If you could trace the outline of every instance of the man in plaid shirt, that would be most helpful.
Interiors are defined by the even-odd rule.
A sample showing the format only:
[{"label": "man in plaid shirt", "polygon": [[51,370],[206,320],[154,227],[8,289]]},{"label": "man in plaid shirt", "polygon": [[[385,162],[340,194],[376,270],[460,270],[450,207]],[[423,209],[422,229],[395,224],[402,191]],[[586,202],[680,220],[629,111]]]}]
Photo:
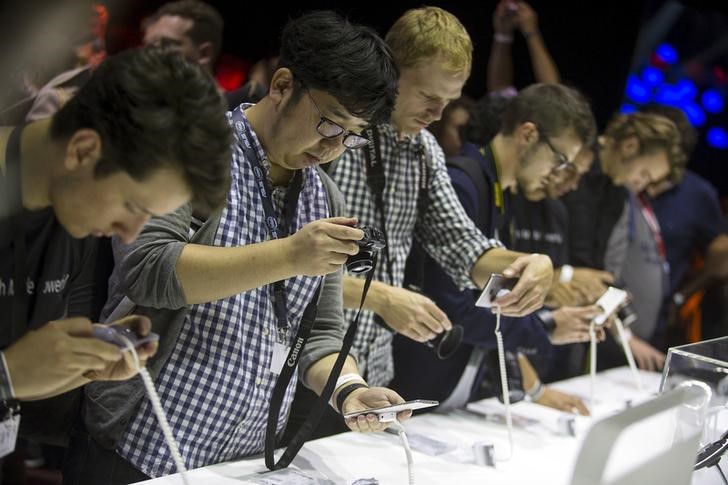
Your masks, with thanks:
[{"label": "man in plaid shirt", "polygon": [[[235,136],[231,169],[232,184],[224,211],[201,218],[188,206],[169,217],[154,218],[134,246],[116,249],[118,263],[109,293],[127,295],[121,306],[130,301],[151,316],[161,337],[159,357],[149,367],[187,467],[194,468],[263,452],[271,396],[283,361],[275,362],[278,345],[291,345],[305,310],[321,286],[315,325],[300,358],[299,379],[320,394],[343,342],[341,266],[357,250],[364,231],[351,227],[357,220],[344,217],[343,198],[332,182],[317,166],[367,142],[361,135],[367,125],[389,119],[394,103],[399,72],[386,45],[372,30],[351,24],[331,12],[317,12],[290,22],[282,33],[280,66],[273,76],[269,94],[256,105],[244,105],[228,114]],[[124,483],[174,472],[174,464],[139,381],[129,381],[119,385],[87,388],[84,421],[88,434],[78,429],[71,443],[65,477],[67,483]],[[367,387],[352,356],[348,357],[331,401],[342,414],[403,402],[397,394],[386,388]],[[349,420],[350,428],[362,431],[382,429],[373,413]],[[295,388],[295,377],[287,387],[280,409],[277,432],[283,429]],[[277,318],[274,282],[283,280],[285,312],[282,319]],[[282,338],[281,324],[291,332]],[[270,200],[271,215],[264,198]]]},{"label": "man in plaid shirt", "polygon": [[[373,385],[386,385],[393,379],[392,334],[397,332],[419,342],[425,342],[453,327],[447,315],[427,297],[403,287],[406,262],[415,237],[429,255],[435,259],[461,289],[482,288],[492,273],[520,278],[511,293],[498,301],[505,316],[521,316],[529,314],[540,308],[552,282],[553,272],[551,261],[547,256],[535,254],[529,255],[507,250],[497,240],[485,238],[464,211],[451,184],[442,150],[431,133],[424,128],[440,118],[445,105],[461,96],[461,89],[469,76],[472,58],[472,43],[464,27],[453,15],[437,7],[424,7],[407,11],[390,29],[385,40],[393,52],[401,72],[395,109],[389,122],[376,126],[385,181],[383,193],[383,218],[367,179],[367,150],[346,153],[330,167],[329,172],[346,199],[347,206],[362,224],[378,227],[386,233],[387,246],[381,253],[354,345],[360,369]],[[344,294],[345,316],[352,318],[358,305],[364,282],[362,278],[344,275]],[[298,423],[314,396],[299,385],[291,420]],[[328,413],[314,436],[321,436],[342,431],[341,419],[333,413]],[[422,205],[419,200],[423,164],[426,165],[426,202]]]},{"label": "man in plaid shirt", "polygon": [[[462,24],[450,13],[433,6],[407,11],[389,30],[385,40],[393,51],[401,72],[398,97],[390,122],[376,127],[380,136],[381,161],[385,172],[384,213],[392,271],[387,275],[387,264],[380,264],[365,308],[370,311],[364,319],[355,343],[361,366],[365,368],[369,381],[378,385],[386,385],[393,377],[391,341],[393,331],[423,343],[452,327],[448,317],[427,297],[402,288],[405,264],[414,236],[462,289],[482,287],[493,272],[519,278],[519,282],[510,294],[500,301],[503,315],[524,316],[540,308],[552,281],[552,266],[548,256],[528,255],[505,250],[498,241],[487,239],[475,226],[464,211],[452,187],[445,165],[443,152],[432,135],[423,128],[440,117],[445,106],[459,96],[471,70],[472,44]],[[380,225],[372,194],[367,184],[365,152],[344,154],[332,176],[344,195],[349,209],[365,224]],[[425,211],[419,214],[417,202],[421,174],[418,152],[422,146],[426,155],[427,167],[427,199]],[[354,309],[357,292],[361,292],[362,279],[351,276],[344,276],[345,307]],[[375,324],[374,315],[378,315],[389,328]]]}]

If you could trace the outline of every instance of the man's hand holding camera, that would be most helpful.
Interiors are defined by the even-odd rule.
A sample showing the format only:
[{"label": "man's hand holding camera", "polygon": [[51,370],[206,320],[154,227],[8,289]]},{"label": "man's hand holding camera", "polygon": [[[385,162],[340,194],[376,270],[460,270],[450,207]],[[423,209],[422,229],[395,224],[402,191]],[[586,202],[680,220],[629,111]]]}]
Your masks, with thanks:
[{"label": "man's hand holding camera", "polygon": [[297,273],[309,276],[319,276],[337,271],[347,260],[350,255],[356,255],[359,251],[359,246],[356,241],[361,240],[364,235],[363,230],[353,227],[357,222],[356,218],[335,217],[315,221],[305,225],[297,232],[287,239],[290,257],[290,264],[297,268]]}]

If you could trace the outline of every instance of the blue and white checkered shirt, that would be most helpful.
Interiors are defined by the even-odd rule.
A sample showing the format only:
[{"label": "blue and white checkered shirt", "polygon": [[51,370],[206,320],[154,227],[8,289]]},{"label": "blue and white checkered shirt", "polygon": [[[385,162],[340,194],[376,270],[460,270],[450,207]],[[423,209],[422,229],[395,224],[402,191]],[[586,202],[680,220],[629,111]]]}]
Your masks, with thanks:
[{"label": "blue and white checkered shirt", "polygon": [[[194,468],[259,453],[264,449],[265,430],[270,401],[277,375],[270,371],[277,326],[272,297],[272,289],[269,285],[213,302],[192,305],[170,358],[163,368],[156,382],[159,395],[187,467]],[[233,247],[266,241],[270,236],[264,222],[265,214],[250,163],[240,148],[241,136],[236,130],[231,169],[232,183],[214,240],[214,246]],[[148,400],[144,400],[138,413],[131,421],[118,446],[119,453],[146,474],[155,477],[173,473],[176,469]],[[308,223],[329,216],[327,193],[314,167],[303,168],[303,182],[291,233]],[[306,307],[312,299],[321,278],[298,276],[285,281],[289,320],[292,327],[292,341]],[[278,432],[285,425],[297,380],[292,379],[281,407]],[[243,114],[245,130],[265,168],[269,167],[259,141]],[[272,194],[273,204],[280,223],[286,188],[275,187]]]},{"label": "blue and white checkered shirt", "polygon": [[[470,278],[470,272],[477,259],[488,249],[501,246],[500,242],[485,237],[466,214],[453,188],[447,171],[443,152],[432,134],[424,129],[416,136],[400,140],[395,129],[390,125],[378,125],[382,161],[386,182],[383,196],[388,248],[393,268],[392,282],[395,286],[402,287],[406,262],[415,236],[428,254],[433,257],[461,288],[476,288]],[[365,371],[369,385],[386,385],[393,378],[392,333],[374,322],[374,313],[363,311],[353,347],[357,353],[360,372]],[[359,223],[379,227],[381,219],[375,208],[374,198],[367,184],[365,150],[349,150],[340,158],[331,175],[344,196],[351,215],[359,219]],[[418,214],[417,203],[421,173],[419,153],[422,144],[428,156],[428,204],[424,214]],[[379,262],[373,279],[389,283],[384,255],[380,254]],[[355,310],[346,310],[345,317],[349,322],[354,317]]]}]

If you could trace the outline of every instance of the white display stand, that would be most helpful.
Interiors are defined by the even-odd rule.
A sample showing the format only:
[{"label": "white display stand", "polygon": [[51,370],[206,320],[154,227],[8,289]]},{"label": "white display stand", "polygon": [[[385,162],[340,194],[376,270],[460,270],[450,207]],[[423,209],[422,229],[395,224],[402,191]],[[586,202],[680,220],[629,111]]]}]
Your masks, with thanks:
[{"label": "white display stand", "polygon": [[[415,469],[418,484],[509,484],[568,485],[571,481],[576,459],[587,431],[595,419],[608,416],[647,399],[658,392],[661,376],[657,373],[640,371],[644,391],[638,391],[629,367],[623,367],[598,373],[598,407],[593,410],[594,418],[578,417],[576,423],[577,437],[565,436],[559,433],[557,423],[564,413],[532,403],[522,402],[513,405],[514,421],[514,454],[510,461],[496,464],[495,468],[475,465],[472,449],[473,444],[487,441],[494,444],[496,448],[508,446],[507,429],[496,419],[485,418],[472,412],[458,411],[447,414],[431,413],[417,416],[404,423],[413,446]],[[407,484],[407,466],[398,437],[387,433],[360,434],[351,432],[307,442],[291,466],[318,480],[320,484],[350,484],[359,479],[374,478],[382,485]],[[264,477],[255,474],[267,471],[261,456],[248,459],[205,467],[187,472],[191,484],[239,485],[243,483],[264,483],[256,480]],[[589,395],[589,375],[552,384],[554,388],[580,396],[586,403]],[[435,457],[416,450],[417,435],[424,435],[445,444],[446,452]],[[182,484],[179,476],[171,475],[140,483],[152,485]],[[701,472],[694,473],[693,484],[706,485],[716,483],[714,475]],[[498,409],[495,398],[478,402],[487,409]],[[536,418],[537,422],[522,420],[520,416]]]}]

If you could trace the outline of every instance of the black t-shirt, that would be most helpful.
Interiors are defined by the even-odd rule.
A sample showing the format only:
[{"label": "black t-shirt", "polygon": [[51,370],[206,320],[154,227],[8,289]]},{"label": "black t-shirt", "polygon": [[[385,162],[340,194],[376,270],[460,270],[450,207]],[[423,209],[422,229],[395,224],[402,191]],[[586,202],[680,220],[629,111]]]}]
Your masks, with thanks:
[{"label": "black t-shirt", "polygon": [[[58,222],[51,208],[33,211],[23,210],[23,221],[27,251],[26,273],[27,278],[23,288],[28,294],[28,325],[23,331],[40,327],[49,321],[70,316],[83,316],[95,318],[107,290],[98,263],[99,250],[105,243],[94,238],[74,239]],[[0,215],[0,271],[0,321],[3,329],[0,333],[0,349],[10,345],[8,330],[12,324],[14,294],[18,286],[14,281],[15,261],[14,241],[17,227],[12,212],[12,202],[8,200],[8,187],[17,186],[17,182],[6,185],[8,181],[0,173]]]},{"label": "black t-shirt", "polygon": [[624,209],[625,202],[628,191],[623,187],[615,186],[608,175],[602,172],[598,152],[590,171],[583,176],[577,190],[570,193],[561,198],[568,211],[569,231],[569,263],[576,266],[604,269],[608,243],[613,230],[617,224]]},{"label": "black t-shirt", "polygon": [[539,253],[548,255],[556,268],[568,263],[568,216],[565,206],[558,200],[545,199],[538,201],[530,201],[520,193],[512,195],[511,204],[513,216],[511,222],[511,249],[517,251],[528,253]]}]

